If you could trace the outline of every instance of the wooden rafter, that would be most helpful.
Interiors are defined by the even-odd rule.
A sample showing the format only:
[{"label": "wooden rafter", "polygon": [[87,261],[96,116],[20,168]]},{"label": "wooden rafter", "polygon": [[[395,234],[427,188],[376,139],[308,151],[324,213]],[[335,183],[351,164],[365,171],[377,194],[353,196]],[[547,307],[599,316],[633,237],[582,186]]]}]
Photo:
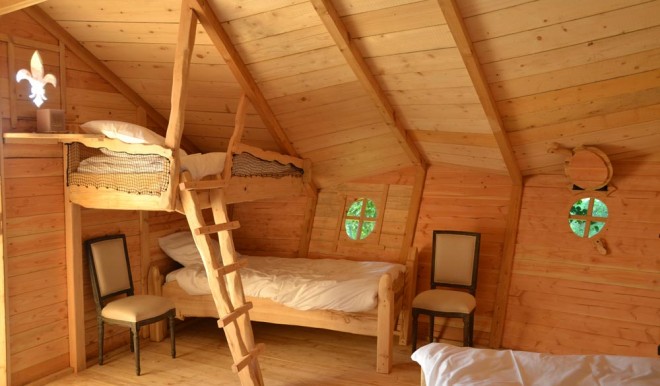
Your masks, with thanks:
[{"label": "wooden rafter", "polygon": [[6,14],[26,8],[46,1],[47,0],[3,0],[0,3],[0,15]]},{"label": "wooden rafter", "polygon": [[[27,14],[40,24],[64,44],[70,50],[135,105],[144,109],[149,117],[158,125],[160,134],[165,135],[165,131],[168,125],[168,121],[159,113],[135,91],[125,83],[105,65],[54,20],[41,9],[37,5],[24,9]],[[199,151],[196,145],[184,138],[181,141],[182,147],[191,152]]]},{"label": "wooden rafter", "polygon": [[484,74],[475,53],[474,48],[455,0],[438,0],[449,29],[452,34],[482,106],[511,178],[515,185],[520,185],[522,182],[522,175],[511,145],[503,125],[502,120]]},{"label": "wooden rafter", "polygon": [[185,109],[187,100],[188,80],[190,69],[192,52],[195,44],[195,33],[197,24],[197,20],[194,13],[190,8],[182,6],[179,25],[178,40],[176,47],[173,69],[170,116],[167,128],[165,145],[170,148],[177,148],[181,142],[185,121]]},{"label": "wooden rafter", "polygon": [[513,185],[510,201],[500,270],[490,338],[491,347],[500,347],[502,338],[510,285],[512,269],[522,198],[522,175],[507,135],[485,76],[478,60],[471,40],[455,0],[438,0],[439,4],[473,84],[485,113],[501,154],[506,165]]},{"label": "wooden rafter", "polygon": [[283,129],[280,125],[269,105],[230,39],[228,35],[224,30],[218,18],[207,0],[188,0],[189,6],[195,11],[200,22],[218,51],[223,58],[237,80],[261,117],[280,148],[291,156],[298,157],[298,155]]},{"label": "wooden rafter", "polygon": [[357,45],[352,40],[338,13],[330,0],[311,0],[316,11],[354,73],[373,101],[387,126],[394,135],[413,164],[424,166],[425,162],[418,149],[408,135],[404,123],[396,117],[395,111],[386,95],[364,59]]}]

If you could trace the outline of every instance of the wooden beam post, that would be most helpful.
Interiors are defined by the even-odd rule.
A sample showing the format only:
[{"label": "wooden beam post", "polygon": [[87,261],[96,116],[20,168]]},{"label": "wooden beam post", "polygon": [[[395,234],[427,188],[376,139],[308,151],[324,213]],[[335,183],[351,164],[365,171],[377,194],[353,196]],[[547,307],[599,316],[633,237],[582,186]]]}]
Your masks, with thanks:
[{"label": "wooden beam post", "polygon": [[17,11],[46,1],[47,0],[3,0],[0,6],[0,15],[2,15]]},{"label": "wooden beam post", "polygon": [[[0,222],[1,220],[0,229],[0,384],[11,385],[11,376],[9,356],[10,355],[9,346],[8,288],[7,271],[7,251],[5,237],[6,220],[4,190],[5,185],[4,154],[4,142],[0,146]],[[2,120],[0,120],[0,132],[2,132]]]},{"label": "wooden beam post", "polygon": [[338,13],[330,0],[311,0],[316,11],[354,73],[368,94],[372,99],[376,107],[383,118],[385,123],[400,144],[410,160],[415,165],[422,165],[426,163],[416,146],[408,135],[408,132],[403,121],[397,119],[394,109],[362,55],[357,45],[353,43]]},{"label": "wooden beam post", "polygon": [[291,156],[298,157],[297,153],[289,139],[277,120],[269,105],[251,74],[223,28],[218,18],[207,0],[189,0],[189,6],[194,9],[200,22],[203,26],[218,51],[223,58],[237,80],[261,117],[280,148],[285,152]]},{"label": "wooden beam post", "polygon": [[[136,92],[125,83],[104,64],[91,53],[61,26],[36,5],[25,9],[24,10],[27,14],[40,24],[58,39],[64,43],[66,47],[76,55],[135,105],[144,108],[148,115],[159,127],[160,134],[166,134],[165,129],[168,125],[168,121]],[[193,143],[184,138],[181,142],[182,146],[188,151],[195,152],[199,150]]]},{"label": "wooden beam post", "polygon": [[466,27],[455,0],[438,0],[448,26],[452,34],[485,113],[503,159],[507,167],[512,183],[512,189],[501,263],[496,301],[491,330],[490,343],[491,347],[498,348],[501,344],[513,263],[523,187],[522,182],[522,175],[490,88],[477,57]]},{"label": "wooden beam post", "polygon": [[503,125],[502,120],[480,64],[477,57],[466,27],[455,0],[438,0],[449,29],[452,34],[480,101],[511,178],[515,185],[522,185],[522,175],[507,135]]},{"label": "wooden beam post", "polygon": [[192,52],[195,44],[195,35],[197,20],[193,10],[187,6],[187,1],[183,0],[181,6],[181,12],[179,26],[178,39],[175,52],[175,56],[173,68],[173,77],[171,97],[171,105],[169,121],[167,128],[165,146],[177,150],[181,141],[184,128],[188,86],[188,80],[189,76]]},{"label": "wooden beam post", "polygon": [[[70,365],[75,372],[83,371],[86,367],[85,332],[83,287],[83,259],[81,225],[81,215],[80,206],[72,203],[69,198],[68,191],[65,186],[64,192],[65,226],[66,233],[65,240],[66,249],[67,295],[69,339],[69,357]],[[64,184],[66,184],[67,170],[68,147],[65,146],[63,152],[64,164]]]},{"label": "wooden beam post", "polygon": [[510,198],[504,244],[497,288],[489,343],[491,348],[500,348],[502,343],[503,334],[511,280],[513,262],[515,253],[515,246],[522,202],[523,185],[513,185]]}]

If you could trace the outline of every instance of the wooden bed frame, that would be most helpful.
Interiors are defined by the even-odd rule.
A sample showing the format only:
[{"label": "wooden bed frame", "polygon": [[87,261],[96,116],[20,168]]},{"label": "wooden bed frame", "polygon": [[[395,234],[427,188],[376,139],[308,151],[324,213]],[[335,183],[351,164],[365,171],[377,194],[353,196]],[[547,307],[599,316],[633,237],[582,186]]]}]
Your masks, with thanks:
[{"label": "wooden bed frame", "polygon": [[[413,279],[417,256],[416,248],[412,248],[408,256],[405,273],[393,281],[388,273],[381,276],[379,283],[377,308],[370,312],[352,313],[324,310],[312,310],[304,311],[291,308],[263,298],[246,297],[247,301],[252,302],[254,307],[250,311],[250,320],[255,321],[318,328],[377,337],[376,372],[388,374],[392,367],[392,351],[397,320],[400,315],[399,344],[408,344],[408,334],[410,303],[410,293],[415,290]],[[218,317],[217,310],[211,295],[189,295],[175,282],[164,283],[166,273],[177,268],[176,264],[173,260],[171,266],[165,267],[154,265],[150,267],[148,282],[149,293],[170,298],[175,302],[177,316],[180,320],[189,317]],[[163,340],[165,324],[152,333],[152,340]]]}]

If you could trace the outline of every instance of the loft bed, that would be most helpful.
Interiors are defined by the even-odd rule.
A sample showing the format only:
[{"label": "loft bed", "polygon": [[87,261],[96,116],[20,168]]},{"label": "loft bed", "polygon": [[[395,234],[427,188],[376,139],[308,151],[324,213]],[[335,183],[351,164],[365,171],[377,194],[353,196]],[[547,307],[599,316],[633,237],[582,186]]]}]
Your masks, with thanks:
[{"label": "loft bed", "polygon": [[660,362],[657,358],[608,355],[560,355],[508,350],[499,350],[459,347],[444,343],[431,343],[420,348],[413,353],[412,359],[420,364],[422,372],[420,382],[422,386],[439,386],[476,384],[536,385],[601,385],[605,386],[634,385],[653,385],[660,384]]},{"label": "loft bed", "polygon": [[[343,260],[326,262],[330,264],[341,264],[340,268],[334,268],[318,281],[327,288],[320,289],[306,277],[293,277],[293,271],[313,270],[313,276],[322,275],[317,266],[326,264],[321,260],[297,258],[290,259],[256,257],[243,257],[243,261],[248,267],[241,270],[246,299],[254,305],[249,314],[252,321],[317,328],[376,337],[377,345],[376,371],[380,373],[390,373],[392,365],[392,349],[398,317],[408,318],[409,306],[406,300],[410,291],[414,290],[411,285],[417,256],[416,249],[412,248],[405,266],[394,264],[376,269],[369,264],[387,264]],[[219,317],[211,294],[205,294],[199,283],[204,283],[206,279],[199,267],[177,258],[178,263],[168,259],[169,263],[151,266],[148,277],[148,287],[152,294],[167,297],[174,301],[178,318],[195,317]],[[367,284],[375,292],[373,302],[349,300],[349,305],[336,299],[349,298],[339,285],[342,281],[353,292]],[[400,342],[406,344],[406,322],[401,319]],[[299,292],[315,294],[298,300]],[[359,277],[363,272],[371,277],[369,282]],[[359,272],[346,278],[345,272]],[[323,304],[319,306],[314,298],[320,298]],[[360,309],[354,312],[336,309]],[[286,280],[293,280],[295,284],[287,285]],[[287,278],[277,280],[278,275]],[[329,281],[333,281],[332,285],[327,285]],[[305,291],[296,291],[305,287]],[[299,308],[324,307],[309,309]],[[304,264],[302,269],[298,263]]]},{"label": "loft bed", "polygon": [[303,195],[310,189],[311,175],[309,161],[241,144],[242,126],[235,128],[227,153],[188,154],[165,147],[163,138],[145,128],[124,122],[108,121],[94,121],[82,126],[83,130],[101,135],[94,137],[79,138],[67,144],[67,160],[66,185],[70,201],[87,208],[108,209],[182,211],[178,198],[180,172],[187,170],[200,180],[190,181],[180,188],[192,188],[205,186],[224,189],[227,204],[285,195]]}]

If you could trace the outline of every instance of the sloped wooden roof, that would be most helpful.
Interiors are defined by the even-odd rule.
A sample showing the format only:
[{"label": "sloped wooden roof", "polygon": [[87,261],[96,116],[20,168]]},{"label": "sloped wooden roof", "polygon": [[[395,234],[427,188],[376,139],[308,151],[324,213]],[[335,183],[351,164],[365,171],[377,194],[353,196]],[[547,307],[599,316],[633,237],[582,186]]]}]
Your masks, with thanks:
[{"label": "sloped wooden roof", "polygon": [[[254,101],[247,120],[246,140],[263,148],[284,150],[278,130],[299,156],[312,159],[316,184],[321,187],[414,164],[458,164],[512,175],[561,172],[564,157],[546,152],[553,141],[563,146],[597,145],[614,159],[660,152],[660,1],[636,0],[575,1],[571,0],[272,0],[201,0],[189,2],[199,8],[207,4],[229,40],[224,52],[219,51],[204,28],[198,26],[190,80],[184,137],[204,152],[224,150],[231,133],[238,97],[248,84],[263,99]],[[169,98],[181,0],[48,0],[37,5],[165,118],[169,115]],[[18,5],[29,5],[35,1],[17,1]]]}]

